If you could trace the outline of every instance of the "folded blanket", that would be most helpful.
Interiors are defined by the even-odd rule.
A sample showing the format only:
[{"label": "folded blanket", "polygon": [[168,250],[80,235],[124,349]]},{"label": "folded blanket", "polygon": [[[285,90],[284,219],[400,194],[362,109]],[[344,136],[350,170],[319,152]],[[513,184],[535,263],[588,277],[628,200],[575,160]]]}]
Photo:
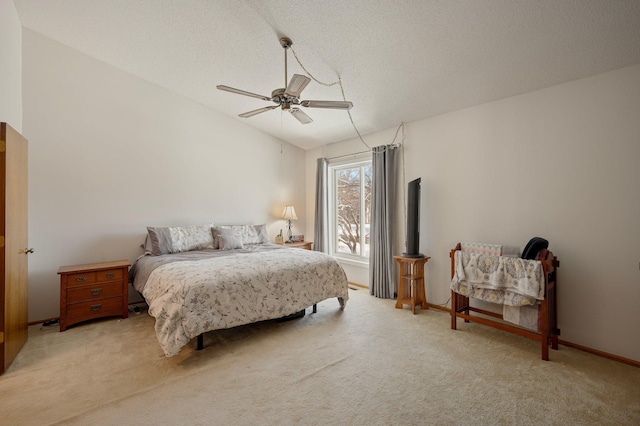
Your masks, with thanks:
[{"label": "folded blanket", "polygon": [[468,242],[461,242],[461,251],[466,252],[489,255],[498,256],[502,255],[502,251],[503,249],[502,245],[489,244]]},{"label": "folded blanket", "polygon": [[505,305],[514,306],[533,305],[544,298],[545,287],[544,274],[541,261],[499,256],[492,256],[469,252],[455,251],[455,269],[450,288],[457,293],[465,296]]},{"label": "folded blanket", "polygon": [[[529,306],[529,305],[514,307],[516,306],[503,305],[503,318],[504,320],[528,329],[535,331],[540,331],[540,324],[541,320],[540,315],[540,305],[536,304],[535,306]],[[553,275],[555,268],[553,252],[547,250],[543,250],[538,253],[537,259],[547,263],[547,271]]]},{"label": "folded blanket", "polygon": [[521,256],[521,252],[520,248],[516,246],[511,246],[506,245],[502,246],[502,254],[500,255],[507,257],[513,257],[520,258]]},{"label": "folded blanket", "polygon": [[531,330],[536,331],[540,331],[540,305],[536,304],[535,306],[526,305],[517,307],[513,306],[503,305],[503,319],[506,321]]}]

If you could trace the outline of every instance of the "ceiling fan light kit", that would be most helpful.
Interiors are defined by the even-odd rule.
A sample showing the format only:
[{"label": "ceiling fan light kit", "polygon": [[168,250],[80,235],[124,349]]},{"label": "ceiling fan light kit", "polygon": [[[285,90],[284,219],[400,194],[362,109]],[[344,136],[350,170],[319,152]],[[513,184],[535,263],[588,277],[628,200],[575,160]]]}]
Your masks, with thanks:
[{"label": "ceiling fan light kit", "polygon": [[270,97],[265,96],[223,85],[215,86],[220,90],[273,102],[277,105],[275,105],[261,108],[240,114],[238,115],[243,118],[248,118],[261,113],[280,107],[284,111],[289,111],[301,124],[307,124],[313,121],[305,112],[298,108],[293,106],[300,106],[308,108],[318,108],[348,110],[352,108],[353,104],[348,101],[300,100],[299,98],[302,92],[310,82],[311,78],[295,73],[287,85],[287,49],[294,43],[288,38],[284,37],[280,39],[280,45],[284,48],[285,82],[286,88],[280,88],[273,90]]}]

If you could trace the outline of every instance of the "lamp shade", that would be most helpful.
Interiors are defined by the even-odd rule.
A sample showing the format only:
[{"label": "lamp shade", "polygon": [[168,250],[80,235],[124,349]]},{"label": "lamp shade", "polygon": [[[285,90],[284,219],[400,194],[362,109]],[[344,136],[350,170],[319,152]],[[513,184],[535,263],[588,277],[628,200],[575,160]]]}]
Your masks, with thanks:
[{"label": "lamp shade", "polygon": [[291,206],[286,206],[283,212],[282,219],[291,220],[296,220],[298,219],[296,215],[294,207],[290,205]]}]

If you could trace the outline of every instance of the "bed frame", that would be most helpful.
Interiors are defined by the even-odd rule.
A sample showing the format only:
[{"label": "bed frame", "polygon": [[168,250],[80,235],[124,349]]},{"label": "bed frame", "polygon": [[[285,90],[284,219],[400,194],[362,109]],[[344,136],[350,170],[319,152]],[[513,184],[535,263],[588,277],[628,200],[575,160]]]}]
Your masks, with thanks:
[{"label": "bed frame", "polygon": [[[302,310],[288,316],[282,318],[276,321],[287,321],[303,317],[306,313],[306,309]],[[203,337],[204,333],[200,333],[196,338],[197,339],[196,344],[196,350],[198,351],[204,349],[204,341]],[[314,304],[312,308],[312,313],[317,313],[317,304]]]},{"label": "bed frame", "polygon": [[[466,323],[475,322],[541,342],[541,359],[549,361],[549,344],[554,350],[558,350],[558,338],[560,331],[557,327],[557,275],[555,270],[560,264],[557,258],[553,256],[554,271],[549,274],[547,262],[542,262],[545,279],[545,297],[540,303],[540,332],[536,332],[504,321],[501,314],[470,306],[469,297],[451,291],[451,329],[457,330],[457,318],[463,318]],[[462,249],[459,242],[450,252],[451,264],[451,275],[453,279],[455,271],[455,252]]]}]

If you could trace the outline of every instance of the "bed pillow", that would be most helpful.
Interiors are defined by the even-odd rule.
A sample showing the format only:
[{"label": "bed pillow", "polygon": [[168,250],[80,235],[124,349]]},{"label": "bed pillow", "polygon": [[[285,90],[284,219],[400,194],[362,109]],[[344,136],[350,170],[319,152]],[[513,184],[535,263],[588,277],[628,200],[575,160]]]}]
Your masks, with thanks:
[{"label": "bed pillow", "polygon": [[239,235],[220,235],[218,238],[219,249],[222,250],[243,249],[244,247],[241,236]]},{"label": "bed pillow", "polygon": [[[266,227],[266,224],[261,224],[259,225],[226,225],[213,227],[212,232],[214,239],[214,245],[218,236],[223,235],[240,235],[242,240],[243,245],[250,244],[260,244],[270,242]],[[219,248],[219,244],[215,247]]]},{"label": "bed pillow", "polygon": [[214,241],[211,232],[211,225],[193,225],[195,226],[173,227],[147,227],[148,233],[148,238],[145,244],[145,250],[150,252],[153,255],[158,255],[188,251],[205,249],[214,247]]},{"label": "bed pillow", "polygon": [[170,232],[168,227],[147,227],[148,233],[148,239],[145,245],[149,248],[152,255],[158,255],[167,254],[171,252],[171,237]]},{"label": "bed pillow", "polygon": [[256,240],[257,240],[254,244],[261,244],[270,242],[270,239],[267,231],[266,224],[261,224],[257,225],[252,225],[254,229],[256,232]]}]

